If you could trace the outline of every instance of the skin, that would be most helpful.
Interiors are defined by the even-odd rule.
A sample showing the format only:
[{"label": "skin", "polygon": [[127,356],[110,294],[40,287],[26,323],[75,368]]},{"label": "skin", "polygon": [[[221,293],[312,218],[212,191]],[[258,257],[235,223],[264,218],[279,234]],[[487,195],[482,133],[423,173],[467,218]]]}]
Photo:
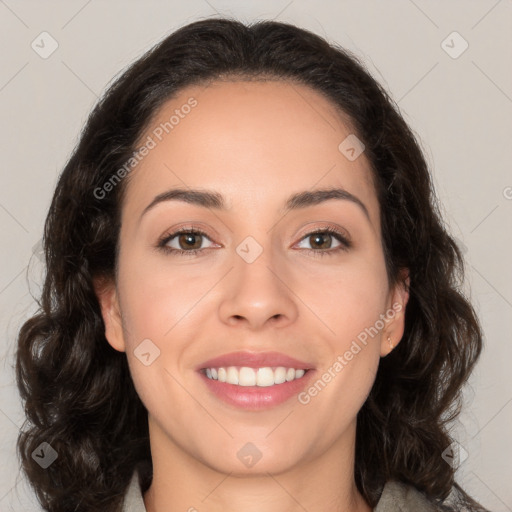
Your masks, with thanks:
[{"label": "skin", "polygon": [[[280,81],[264,82],[237,81],[190,87],[162,106],[141,141],[193,96],[199,103],[131,172],[123,206],[117,283],[96,283],[109,343],[118,351],[125,351],[137,391],[147,409],[154,471],[153,483],[143,497],[148,512],[199,511],[371,511],[354,482],[356,417],[371,389],[380,359],[389,353],[388,335],[396,347],[403,334],[407,293],[402,285],[391,289],[387,279],[382,244],[379,207],[365,154],[350,162],[337,147],[352,131],[328,100],[307,87]],[[265,411],[242,411],[215,398],[197,375],[195,367],[210,358],[233,351],[278,351],[313,364],[319,378],[350,346],[357,335],[374,324],[394,303],[403,307],[306,406],[295,398]],[[222,193],[229,208],[223,212],[180,201],[161,202],[141,217],[142,211],[159,194],[172,188],[198,188]],[[333,199],[282,215],[283,203],[292,193],[340,186],[359,198],[368,207],[369,219],[355,202]],[[202,253],[181,256],[156,250],[159,237],[189,223],[208,234],[195,240]],[[316,228],[332,225],[349,234],[354,246],[346,251],[331,252],[341,244],[327,235],[322,241],[306,235]],[[248,264],[235,250],[247,236],[253,237],[264,250],[254,262]],[[160,349],[160,355],[150,366],[143,365],[133,352],[148,337]],[[236,453],[249,441],[261,452],[261,459],[250,468],[241,463]],[[188,245],[177,237],[167,245],[186,250]]]}]

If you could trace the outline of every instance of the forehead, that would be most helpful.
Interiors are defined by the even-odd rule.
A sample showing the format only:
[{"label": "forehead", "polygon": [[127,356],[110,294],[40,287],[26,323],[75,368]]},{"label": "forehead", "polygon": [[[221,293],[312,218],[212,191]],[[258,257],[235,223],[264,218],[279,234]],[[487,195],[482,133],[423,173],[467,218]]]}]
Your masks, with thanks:
[{"label": "forehead", "polygon": [[254,207],[276,205],[291,193],[308,189],[342,187],[360,198],[367,206],[375,226],[378,226],[378,206],[374,191],[372,173],[364,153],[351,162],[340,149],[341,142],[354,135],[348,119],[325,97],[305,85],[283,81],[240,81],[216,81],[206,85],[191,86],[183,89],[159,109],[138,141],[151,147],[130,174],[126,200],[132,210],[141,210],[158,194],[171,188],[201,188],[218,190],[225,196],[228,207],[244,204]]}]

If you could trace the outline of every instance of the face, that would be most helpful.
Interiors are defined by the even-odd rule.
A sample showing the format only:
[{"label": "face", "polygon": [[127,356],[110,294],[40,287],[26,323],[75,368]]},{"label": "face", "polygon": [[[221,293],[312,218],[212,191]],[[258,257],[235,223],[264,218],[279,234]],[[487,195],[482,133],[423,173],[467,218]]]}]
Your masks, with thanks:
[{"label": "face", "polygon": [[[162,107],[141,139],[149,149],[130,175],[122,210],[119,263],[116,285],[98,291],[110,345],[126,353],[137,392],[148,411],[152,444],[168,454],[185,453],[206,466],[225,472],[281,471],[310,462],[328,449],[346,447],[349,439],[353,442],[356,416],[372,387],[380,359],[389,353],[388,336],[396,346],[402,336],[407,295],[402,288],[391,289],[387,279],[380,228],[380,212],[368,161],[351,138],[340,146],[353,132],[324,97],[304,86],[280,82],[216,82],[206,87],[188,87]],[[229,365],[250,367],[252,372],[227,370],[230,379],[258,379],[264,386],[242,386],[208,379],[201,369],[213,365],[217,378]],[[295,379],[271,385],[263,377],[270,374],[259,367],[309,369],[295,374]],[[270,359],[228,359],[222,363],[205,364],[208,360],[236,352],[253,354],[274,353]],[[243,462],[247,454],[261,457],[253,469]],[[294,358],[296,362],[279,360],[275,353]],[[190,195],[164,194],[179,189]],[[281,369],[270,376],[283,380]]]}]

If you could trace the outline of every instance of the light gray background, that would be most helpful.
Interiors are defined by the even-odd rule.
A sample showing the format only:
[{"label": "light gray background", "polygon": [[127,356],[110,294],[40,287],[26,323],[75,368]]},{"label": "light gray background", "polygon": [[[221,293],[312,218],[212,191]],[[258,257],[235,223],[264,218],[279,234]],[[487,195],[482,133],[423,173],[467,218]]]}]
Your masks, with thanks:
[{"label": "light gray background", "polygon": [[[0,202],[1,249],[0,302],[2,337],[0,395],[1,464],[0,469],[0,510],[40,510],[18,467],[14,445],[23,416],[14,381],[13,360],[17,330],[35,308],[29,290],[38,295],[42,273],[39,248],[43,224],[57,178],[77,140],[80,129],[96,99],[114,75],[170,32],[192,21],[221,14],[247,21],[262,18],[291,22],[342,44],[363,58],[371,73],[390,91],[424,148],[449,226],[463,247],[467,263],[466,289],[479,313],[485,332],[485,350],[465,392],[466,406],[456,427],[457,440],[468,454],[456,473],[459,484],[494,512],[512,511],[511,462],[512,386],[510,321],[512,317],[512,161],[512,0],[446,1],[337,1],[271,0],[238,2],[217,0],[169,1],[26,1],[0,0],[0,35],[2,47],[0,74],[1,139],[2,143]],[[45,60],[30,47],[44,30],[50,33],[60,46]],[[455,30],[470,44],[456,60],[447,54],[441,43]],[[462,48],[460,39],[447,39],[452,52]]]}]

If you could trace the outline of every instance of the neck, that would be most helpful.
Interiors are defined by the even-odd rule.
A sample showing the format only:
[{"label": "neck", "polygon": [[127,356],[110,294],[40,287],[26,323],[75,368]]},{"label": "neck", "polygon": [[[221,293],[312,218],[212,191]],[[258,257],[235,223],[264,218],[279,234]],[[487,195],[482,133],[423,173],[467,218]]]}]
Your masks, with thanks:
[{"label": "neck", "polygon": [[305,462],[300,462],[284,471],[274,472],[270,469],[256,472],[256,464],[249,474],[240,474],[237,467],[230,472],[221,472],[205,462],[183,450],[150,420],[150,434],[153,465],[153,482],[143,498],[147,512],[204,512],[228,512],[242,510],[246,512],[299,512],[318,510],[334,512],[372,512],[371,508],[360,494],[355,484],[353,473],[354,464],[355,424],[348,429],[336,445],[331,446],[320,455]]}]

